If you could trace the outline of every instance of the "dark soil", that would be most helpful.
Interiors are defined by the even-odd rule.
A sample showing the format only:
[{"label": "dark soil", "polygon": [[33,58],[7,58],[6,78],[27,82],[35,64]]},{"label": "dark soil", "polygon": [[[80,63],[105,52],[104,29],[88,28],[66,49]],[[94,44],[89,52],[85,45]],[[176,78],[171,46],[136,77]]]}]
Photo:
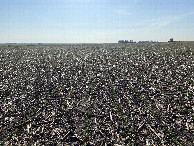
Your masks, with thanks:
[{"label": "dark soil", "polygon": [[9,46],[0,47],[0,59],[1,63],[0,72],[1,76],[0,87],[0,141],[1,145],[108,145],[181,145],[193,146],[193,124],[194,116],[193,111],[194,69],[194,43],[178,43],[158,43],[136,44],[113,44],[67,45]]}]

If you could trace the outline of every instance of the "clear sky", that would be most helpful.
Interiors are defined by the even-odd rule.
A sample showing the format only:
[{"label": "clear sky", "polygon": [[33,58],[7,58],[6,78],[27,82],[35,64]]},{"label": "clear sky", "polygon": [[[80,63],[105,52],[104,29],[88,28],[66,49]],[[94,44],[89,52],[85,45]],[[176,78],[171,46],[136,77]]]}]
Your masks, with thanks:
[{"label": "clear sky", "polygon": [[116,43],[117,41],[122,39],[138,41],[142,40],[167,41],[171,38],[175,40],[194,40],[194,0],[0,0],[0,43],[39,43],[37,42],[44,43]]}]

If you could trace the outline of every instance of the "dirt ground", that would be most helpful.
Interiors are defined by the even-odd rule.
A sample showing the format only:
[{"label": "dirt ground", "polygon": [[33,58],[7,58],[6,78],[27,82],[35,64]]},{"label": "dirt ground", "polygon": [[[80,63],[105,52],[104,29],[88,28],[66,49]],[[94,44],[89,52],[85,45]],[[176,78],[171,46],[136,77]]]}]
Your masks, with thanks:
[{"label": "dirt ground", "polygon": [[4,46],[0,47],[0,59],[2,63],[0,70],[1,77],[0,86],[0,141],[1,145],[98,145],[134,145],[138,146],[161,145],[182,145],[193,146],[193,124],[194,116],[193,112],[194,108],[193,99],[194,88],[193,84],[194,80],[193,76],[194,72],[194,43],[188,42],[177,42],[175,43],[156,43],[134,44],[80,44],[74,45],[70,44],[62,45],[38,45],[32,46],[22,45]]}]

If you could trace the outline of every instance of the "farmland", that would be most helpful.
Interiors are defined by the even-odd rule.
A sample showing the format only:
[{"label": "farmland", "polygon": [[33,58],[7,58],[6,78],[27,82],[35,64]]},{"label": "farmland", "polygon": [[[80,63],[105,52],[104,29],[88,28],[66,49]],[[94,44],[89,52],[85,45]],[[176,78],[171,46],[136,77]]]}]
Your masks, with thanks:
[{"label": "farmland", "polygon": [[158,43],[136,44],[89,44],[43,45],[29,46],[25,45],[17,46],[4,46],[0,47],[0,59],[1,63],[0,72],[1,76],[0,85],[0,145],[112,145],[116,144],[121,145],[192,145],[193,123],[194,118],[193,111],[193,102],[194,46],[194,42],[176,42],[174,43]]}]

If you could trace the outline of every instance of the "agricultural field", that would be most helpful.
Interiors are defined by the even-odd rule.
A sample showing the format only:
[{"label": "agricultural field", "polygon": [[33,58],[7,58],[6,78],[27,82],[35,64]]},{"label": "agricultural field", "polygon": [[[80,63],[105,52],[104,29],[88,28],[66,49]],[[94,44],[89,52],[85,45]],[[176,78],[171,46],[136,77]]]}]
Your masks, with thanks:
[{"label": "agricultural field", "polygon": [[29,46],[25,45],[5,46],[0,47],[0,138],[0,145],[100,145],[98,146],[125,145],[143,146],[148,145],[182,145],[193,146],[193,141],[194,101],[193,97],[194,91],[194,42],[175,42],[173,43],[156,43],[134,44],[91,44],[41,45]]}]

